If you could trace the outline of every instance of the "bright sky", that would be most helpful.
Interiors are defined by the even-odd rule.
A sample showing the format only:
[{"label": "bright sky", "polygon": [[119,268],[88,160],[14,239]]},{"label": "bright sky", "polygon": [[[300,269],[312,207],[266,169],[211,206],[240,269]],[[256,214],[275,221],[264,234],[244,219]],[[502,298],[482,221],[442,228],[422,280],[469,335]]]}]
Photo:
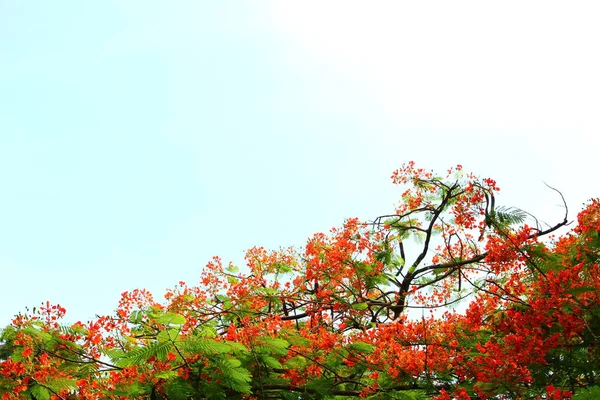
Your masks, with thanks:
[{"label": "bright sky", "polygon": [[390,212],[401,191],[390,184],[390,172],[409,159],[440,172],[459,162],[472,172],[495,178],[503,190],[499,202],[523,208],[551,223],[562,219],[559,197],[544,186],[543,181],[563,191],[574,218],[584,200],[600,195],[597,172],[600,102],[599,3],[537,1],[471,2],[245,1],[196,2],[122,1],[83,2],[74,0],[46,2],[0,1],[0,266],[3,280],[0,295],[0,326],[7,324],[15,313],[49,300],[67,307],[67,321],[84,320],[113,311],[122,291],[145,287],[158,298],[178,281],[197,282],[202,267],[214,254],[241,263],[244,249],[257,245],[273,248],[302,245],[311,234],[340,225],[347,216],[368,219]]}]

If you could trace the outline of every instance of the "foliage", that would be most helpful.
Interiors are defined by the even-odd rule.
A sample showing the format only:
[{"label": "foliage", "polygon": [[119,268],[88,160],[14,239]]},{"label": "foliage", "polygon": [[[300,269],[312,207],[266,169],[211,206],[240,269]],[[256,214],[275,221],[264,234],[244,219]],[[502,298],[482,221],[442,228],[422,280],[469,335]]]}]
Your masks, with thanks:
[{"label": "foliage", "polygon": [[[61,324],[66,309],[47,303],[27,314],[20,314],[2,331],[0,351],[0,393],[3,399],[340,399],[361,397],[371,399],[437,399],[596,398],[600,385],[600,283],[598,262],[600,243],[600,202],[593,199],[579,215],[576,228],[557,239],[549,235],[567,224],[567,219],[547,229],[526,225],[528,215],[518,209],[495,206],[496,182],[464,173],[459,165],[440,177],[409,162],[391,175],[394,183],[406,188],[394,213],[366,223],[350,218],[342,227],[312,236],[301,252],[291,248],[272,252],[258,246],[247,251],[244,271],[215,257],[202,272],[198,286],[181,284],[167,291],[161,303],[143,288],[123,293],[115,314],[69,325]],[[465,305],[462,312],[449,308],[462,300]],[[410,309],[433,310],[416,316]]]}]

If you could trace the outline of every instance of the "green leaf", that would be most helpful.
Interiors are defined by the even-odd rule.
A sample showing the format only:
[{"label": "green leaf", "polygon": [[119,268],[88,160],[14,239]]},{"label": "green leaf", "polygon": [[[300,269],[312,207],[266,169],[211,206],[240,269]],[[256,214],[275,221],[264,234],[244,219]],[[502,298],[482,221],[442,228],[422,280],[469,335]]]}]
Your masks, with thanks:
[{"label": "green leaf", "polygon": [[216,298],[218,302],[223,303],[225,303],[229,301],[230,300],[229,297],[226,296],[221,294],[215,294],[215,298]]},{"label": "green leaf", "polygon": [[157,323],[162,324],[169,325],[167,324],[180,325],[185,324],[186,320],[183,316],[176,314],[170,313],[168,313],[157,317],[156,320]]},{"label": "green leaf", "polygon": [[274,288],[262,287],[258,287],[254,289],[257,291],[255,292],[261,293],[267,296],[271,296],[276,295],[278,294],[278,290]]},{"label": "green leaf", "polygon": [[330,387],[330,382],[326,379],[313,379],[305,386],[309,389],[315,390],[317,392],[322,394],[326,394],[328,391]]},{"label": "green leaf", "polygon": [[227,358],[223,360],[223,363],[227,365],[228,367],[233,368],[237,368],[241,366],[241,361],[237,359],[233,358]]},{"label": "green leaf", "polygon": [[220,384],[212,383],[204,383],[202,390],[202,396],[198,397],[200,399],[223,400],[227,400],[228,397],[226,396],[224,391]]},{"label": "green leaf", "polygon": [[224,342],[217,341],[209,338],[201,338],[197,339],[188,339],[182,342],[180,346],[186,350],[193,353],[214,354],[226,354],[232,352],[232,347],[228,344]]},{"label": "green leaf", "polygon": [[239,268],[237,266],[230,264],[226,269],[226,271],[233,274],[239,272]]},{"label": "green leaf", "polygon": [[368,304],[364,302],[360,303],[356,303],[351,305],[351,308],[355,310],[364,310],[368,308]]},{"label": "green leaf", "polygon": [[118,389],[114,389],[102,391],[102,393],[106,395],[106,398],[114,398],[118,396],[121,396],[129,398],[134,398],[140,395],[148,394],[149,390],[148,385],[143,386],[134,382],[133,384],[129,384]]},{"label": "green leaf", "polygon": [[178,373],[175,371],[164,371],[155,375],[157,379],[162,379],[169,380],[178,377]]},{"label": "green leaf", "polygon": [[382,398],[379,393],[366,399],[373,400],[377,399],[404,400],[427,400],[431,398],[431,397],[427,395],[424,391],[420,390],[410,390],[406,391],[395,391],[387,393]]},{"label": "green leaf", "polygon": [[285,366],[290,369],[299,369],[303,368],[306,364],[307,362],[305,358],[301,356],[295,356],[285,361]]},{"label": "green leaf", "polygon": [[290,273],[292,272],[292,268],[288,265],[283,263],[279,263],[277,264],[278,272],[283,273]]},{"label": "green leaf", "polygon": [[158,333],[157,338],[158,341],[161,342],[169,341],[172,342],[177,341],[179,334],[179,329],[169,328]]},{"label": "green leaf", "polygon": [[282,364],[275,358],[270,356],[264,356],[262,360],[266,366],[272,368],[279,369],[283,368]]},{"label": "green leaf", "polygon": [[567,293],[574,294],[578,294],[590,292],[595,292],[598,290],[594,287],[578,287],[574,288],[566,290]]},{"label": "green leaf", "polygon": [[50,394],[49,390],[45,387],[40,385],[35,385],[31,388],[31,392],[33,396],[34,396],[36,400],[49,400],[50,398]]},{"label": "green leaf", "polygon": [[129,321],[134,324],[138,324],[142,322],[145,314],[145,312],[141,310],[136,310],[132,312],[130,316]]},{"label": "green leaf", "polygon": [[53,391],[58,392],[66,390],[73,391],[77,390],[76,379],[62,378],[48,377],[46,383],[46,387]]},{"label": "green leaf", "polygon": [[37,329],[33,327],[27,327],[22,330],[22,331],[26,333],[36,337],[42,340],[43,341],[48,341],[52,339],[53,337],[50,333],[44,332]]},{"label": "green leaf", "polygon": [[240,353],[238,352],[244,353],[248,353],[249,351],[246,346],[245,347],[242,343],[230,341],[225,341],[224,343],[230,348],[232,353]]},{"label": "green leaf", "polygon": [[394,267],[402,267],[405,265],[405,261],[401,256],[397,254],[393,254],[392,256],[391,263]]},{"label": "green leaf", "polygon": [[375,347],[369,343],[357,341],[350,344],[348,347],[352,350],[359,352],[366,353],[370,353],[374,351]]},{"label": "green leaf", "polygon": [[275,347],[288,350],[286,349],[289,347],[289,343],[287,340],[276,338],[272,338],[268,340],[268,344],[273,347]]},{"label": "green leaf", "polygon": [[190,385],[187,381],[182,380],[178,379],[166,385],[166,395],[169,400],[186,400],[192,397],[195,393],[195,391]]},{"label": "green leaf", "polygon": [[502,225],[511,225],[523,223],[527,217],[527,213],[517,208],[513,207],[498,207],[490,213],[489,218],[493,219]]},{"label": "green leaf", "polygon": [[241,367],[241,361],[234,358],[224,358],[217,362],[219,371],[222,375],[227,386],[236,391],[247,394],[251,392],[251,387],[249,383],[252,379],[251,375],[247,369]]},{"label": "green leaf", "polygon": [[290,344],[303,347],[308,346],[311,344],[310,340],[301,336],[297,335],[298,336],[291,336],[287,337],[287,341],[288,340]]},{"label": "green leaf", "polygon": [[226,343],[218,341],[207,339],[206,339],[202,341],[202,342],[208,352],[213,353],[228,353],[231,351],[231,347]]},{"label": "green leaf", "polygon": [[285,340],[277,338],[265,338],[261,340],[262,348],[261,353],[269,353],[279,355],[287,355],[288,352],[289,342]]},{"label": "green leaf", "polygon": [[173,346],[170,342],[160,342],[158,343],[152,344],[145,346],[136,348],[127,353],[121,359],[115,359],[116,364],[123,367],[129,366],[139,365],[148,359],[153,356],[160,359],[164,359]]},{"label": "green leaf", "polygon": [[71,335],[87,335],[89,331],[82,326],[73,324],[74,325],[60,325],[59,330],[63,333]]},{"label": "green leaf", "polygon": [[575,400],[596,400],[600,398],[600,386],[591,386],[593,387],[586,388],[579,391],[578,391],[572,399]]}]

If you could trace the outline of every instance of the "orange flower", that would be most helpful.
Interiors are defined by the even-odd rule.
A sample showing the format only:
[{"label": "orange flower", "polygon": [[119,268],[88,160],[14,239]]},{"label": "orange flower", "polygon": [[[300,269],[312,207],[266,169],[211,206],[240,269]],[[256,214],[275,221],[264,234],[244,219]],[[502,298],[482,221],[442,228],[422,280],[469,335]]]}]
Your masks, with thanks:
[{"label": "orange flower", "polygon": [[29,347],[26,347],[21,353],[22,356],[26,358],[30,356],[33,352],[33,348]]}]

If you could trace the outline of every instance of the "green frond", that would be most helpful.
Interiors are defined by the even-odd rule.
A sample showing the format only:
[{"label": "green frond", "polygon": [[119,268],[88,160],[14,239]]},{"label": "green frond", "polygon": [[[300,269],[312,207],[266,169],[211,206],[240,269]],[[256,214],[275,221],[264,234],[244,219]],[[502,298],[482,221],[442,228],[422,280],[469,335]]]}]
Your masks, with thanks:
[{"label": "green frond", "polygon": [[88,334],[88,330],[83,327],[84,326],[78,325],[62,325],[58,328],[61,333],[75,336],[82,335],[86,335]]},{"label": "green frond", "polygon": [[59,392],[67,390],[69,391],[73,391],[77,390],[76,380],[74,379],[62,378],[58,378],[50,377],[45,385],[50,389],[55,392]]},{"label": "green frond", "polygon": [[172,347],[172,342],[158,342],[141,347],[135,348],[120,358],[114,360],[117,365],[121,367],[125,367],[142,364],[151,357],[155,357],[160,359],[164,359]]},{"label": "green frond", "polygon": [[511,225],[520,224],[524,222],[527,218],[528,214],[522,210],[514,207],[499,207],[494,210],[494,214],[491,216],[499,223],[506,226]]},{"label": "green frond", "polygon": [[252,379],[250,372],[245,368],[241,366],[241,362],[237,359],[233,358],[223,358],[216,361],[216,366],[221,374],[226,385],[233,390],[238,392],[247,394],[251,393],[251,387],[250,383]]},{"label": "green frond", "polygon": [[186,381],[182,379],[177,379],[168,383],[165,388],[167,398],[175,400],[184,400],[192,398],[195,393],[195,391],[190,384]]},{"label": "green frond", "polygon": [[50,391],[45,387],[41,385],[35,385],[30,388],[32,394],[36,400],[49,400],[50,398]]},{"label": "green frond", "polygon": [[181,343],[179,347],[190,353],[199,353],[208,355],[215,354],[226,354],[232,352],[232,347],[227,343],[218,341],[208,338],[200,338],[198,339],[192,339],[186,340]]},{"label": "green frond", "polygon": [[600,398],[600,386],[593,386],[588,388],[582,389],[583,390],[577,392],[573,398],[573,400],[594,400]]}]

